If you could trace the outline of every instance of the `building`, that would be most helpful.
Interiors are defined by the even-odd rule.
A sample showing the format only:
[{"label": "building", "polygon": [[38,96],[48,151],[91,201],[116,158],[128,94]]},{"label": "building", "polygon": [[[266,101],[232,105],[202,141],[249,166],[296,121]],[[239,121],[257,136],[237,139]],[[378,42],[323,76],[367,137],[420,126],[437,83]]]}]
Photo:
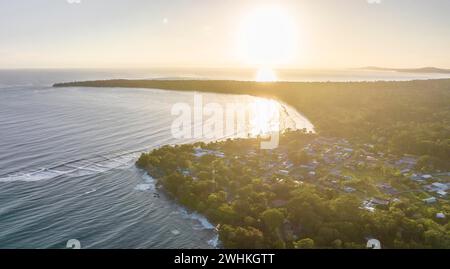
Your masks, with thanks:
[{"label": "building", "polygon": [[351,193],[356,191],[356,189],[351,187],[346,186],[345,188],[344,186],[344,191],[348,193]]},{"label": "building", "polygon": [[413,173],[410,177],[411,180],[418,181],[423,181],[423,179],[420,175],[414,174]]},{"label": "building", "polygon": [[389,202],[391,201],[387,200],[378,198],[372,198],[371,200],[372,204],[381,206],[385,206],[389,205]]},{"label": "building", "polygon": [[374,212],[376,207],[379,206],[388,206],[390,202],[391,201],[383,199],[377,198],[372,198],[368,200],[363,201],[362,208],[367,210],[371,212]]},{"label": "building", "polygon": [[422,200],[424,201],[424,202],[428,204],[432,204],[437,202],[437,199],[434,197],[430,197]]},{"label": "building", "polygon": [[438,182],[435,182],[429,185],[425,186],[426,190],[427,190],[430,192],[436,192],[439,196],[444,197],[449,193],[447,192],[449,188],[448,184],[446,184]]},{"label": "building", "polygon": [[443,213],[441,212],[436,214],[436,218],[441,219],[445,219],[446,217],[447,216]]},{"label": "building", "polygon": [[410,169],[404,169],[399,172],[402,174],[406,174],[410,172]]},{"label": "building", "polygon": [[436,189],[434,190],[447,191],[449,188],[450,187],[446,184],[444,184],[439,182],[435,182],[431,184],[432,186],[432,188]]},{"label": "building", "polygon": [[440,191],[435,192],[441,197],[443,197],[447,196],[448,193],[445,191],[440,190]]},{"label": "building", "polygon": [[397,167],[398,166],[402,166],[402,167],[411,169],[415,166],[417,162],[416,158],[415,158],[411,156],[406,156],[396,162]]},{"label": "building", "polygon": [[432,175],[426,174],[421,175],[419,174],[413,174],[410,176],[410,180],[411,179],[415,181],[423,181],[428,180],[433,178]]}]

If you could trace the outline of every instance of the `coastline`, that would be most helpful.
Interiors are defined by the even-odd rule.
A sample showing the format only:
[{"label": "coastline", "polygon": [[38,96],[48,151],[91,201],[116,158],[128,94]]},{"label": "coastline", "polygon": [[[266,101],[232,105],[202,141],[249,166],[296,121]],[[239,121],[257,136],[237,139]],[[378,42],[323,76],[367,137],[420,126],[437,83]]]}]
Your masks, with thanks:
[{"label": "coastline", "polygon": [[[202,228],[201,229],[211,230],[215,230],[215,234],[210,240],[206,243],[215,249],[220,248],[221,244],[218,233],[217,234],[216,226],[211,223],[206,217],[197,212],[193,211],[189,208],[184,206],[176,201],[175,197],[171,197],[169,196],[169,200],[175,203],[178,208],[178,212],[181,214],[184,219],[188,219],[193,220],[199,223]],[[134,188],[139,191],[145,191],[150,190],[154,192],[158,198],[160,194],[156,194],[162,189],[164,195],[167,195],[168,193],[164,191],[157,178],[151,175],[151,172],[144,169],[137,167],[143,171],[144,175],[143,177],[144,183],[138,185]],[[181,232],[176,229],[171,231],[173,235],[177,235]]]},{"label": "coastline", "polygon": [[[270,82],[264,83],[247,81],[219,80],[121,80],[105,80],[56,83],[52,87],[106,87],[129,88],[152,88],[165,90],[218,93],[229,94],[241,94],[274,99],[287,104],[293,107],[313,123],[316,131],[328,135],[336,135],[342,137],[356,137],[365,139],[374,129],[382,128],[377,136],[386,133],[392,135],[399,130],[390,127],[395,125],[396,118],[392,120],[392,115],[409,113],[411,109],[422,108],[427,109],[431,113],[440,109],[448,112],[448,106],[446,100],[450,99],[450,79],[441,79],[398,81],[348,82]],[[372,124],[373,118],[367,122],[366,117],[379,117],[378,122]],[[348,121],[343,119],[355,113],[361,114]],[[444,124],[442,116],[434,119],[440,124]],[[412,113],[408,116],[414,121]],[[368,122],[372,126],[365,126]],[[416,154],[420,152],[410,152]]]},{"label": "coastline", "polygon": [[[416,131],[417,125],[426,127],[428,119],[423,122],[410,108],[422,110],[428,116],[441,109],[445,115],[449,112],[446,101],[450,91],[450,80],[432,80],[428,81],[347,83],[259,83],[219,81],[188,81],[187,86],[185,81],[164,81],[163,86],[169,90],[181,90],[175,87],[186,85],[180,89],[188,91],[194,89],[198,91],[239,94],[247,94],[275,98],[280,101],[289,100],[288,104],[297,109],[305,104],[307,112],[306,116],[312,115],[312,121],[318,128],[317,135],[337,139],[349,139],[351,145],[371,145],[377,150],[400,158],[405,154],[420,152],[420,148],[410,147],[407,151],[402,145],[402,141],[394,139],[388,142],[381,140],[373,135],[374,130],[381,137],[389,135],[385,132],[395,133],[399,127],[408,132]],[[241,231],[226,226],[225,247],[239,248],[280,247],[292,248],[297,247],[303,248],[311,241],[296,241],[292,239],[286,239],[287,235],[278,228],[272,231],[263,231],[268,224],[250,222],[254,226],[244,226]],[[171,193],[172,198],[180,204],[193,211],[202,213],[211,223],[222,224],[222,219],[216,220],[213,214],[219,209],[207,214],[196,208],[200,205],[189,206],[189,203],[194,201],[196,196],[188,197],[183,197],[183,192],[179,193]],[[171,147],[164,146],[147,154],[143,154],[137,163],[159,181],[164,182],[169,174],[154,175],[152,171],[145,168],[146,164],[141,158],[152,155],[160,150],[172,151]],[[254,238],[258,245],[248,245],[244,242],[237,243],[228,238],[238,231]],[[112,87],[111,81],[105,82],[91,82],[68,84],[63,86]],[[179,167],[168,171],[176,172],[173,179],[183,185],[185,180],[193,182],[189,177],[178,171]],[[436,155],[432,165],[442,165],[441,159],[445,166],[445,160],[446,150],[439,145],[435,145],[443,150],[441,156]],[[345,246],[333,241],[338,246],[349,248],[359,248],[363,246],[361,241],[347,242]],[[368,204],[364,203],[363,207],[370,211],[374,208],[371,203],[380,198],[368,197]],[[393,179],[404,181],[407,177],[415,175],[405,174],[398,178],[396,171],[389,174]],[[352,192],[358,188],[343,185],[344,189],[334,190],[339,193],[344,192]],[[368,187],[372,188],[381,184],[396,184],[395,182],[371,182]],[[389,238],[383,238],[389,247],[401,247],[398,242],[389,242]],[[436,118],[435,124],[441,124],[446,129],[445,120],[449,117]],[[194,145],[175,145],[173,155],[178,155],[178,149]],[[331,242],[326,243],[319,240],[316,247],[330,247]],[[421,200],[421,196],[404,198],[414,200],[416,205]],[[407,125],[407,121],[413,116],[416,121],[411,125]],[[230,207],[225,204],[222,209],[231,214]],[[289,184],[295,186],[297,179],[288,179]],[[144,88],[140,81],[135,81],[135,87]],[[404,119],[391,116],[397,114],[405,115]],[[319,178],[326,180],[330,174],[326,173]],[[167,183],[163,183],[169,194],[174,191],[167,188]],[[118,87],[124,87],[122,79],[119,84],[114,84]],[[393,160],[385,159],[382,167]],[[407,241],[401,243],[413,245],[417,243]],[[179,165],[179,160],[173,159],[172,163]],[[285,214],[270,211],[266,214]],[[272,239],[268,241],[264,239],[266,234]],[[148,87],[154,88],[153,82],[149,83]],[[360,218],[367,218],[366,214],[362,214]],[[368,96],[360,95],[363,90]],[[192,165],[198,165],[197,161],[193,161]],[[317,191],[313,183],[310,187]],[[399,148],[391,150],[392,145]],[[236,85],[237,89],[228,90]],[[407,189],[403,184],[399,187]],[[422,205],[419,210],[425,210]],[[205,202],[209,197],[204,197]],[[365,119],[370,116],[369,121]],[[397,125],[396,129],[391,127]],[[375,157],[368,155],[371,159]],[[441,134],[445,137],[445,132]],[[394,207],[399,206],[394,203]]]}]

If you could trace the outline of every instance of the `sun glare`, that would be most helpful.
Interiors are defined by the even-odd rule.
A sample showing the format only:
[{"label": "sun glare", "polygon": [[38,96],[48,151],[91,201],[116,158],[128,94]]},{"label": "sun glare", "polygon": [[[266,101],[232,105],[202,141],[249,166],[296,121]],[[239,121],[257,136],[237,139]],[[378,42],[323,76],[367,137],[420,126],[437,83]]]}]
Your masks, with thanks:
[{"label": "sun glare", "polygon": [[265,135],[275,131],[280,131],[280,108],[279,103],[273,100],[259,98],[251,104],[250,114],[250,134],[253,136],[261,135]]},{"label": "sun glare", "polygon": [[257,82],[273,82],[277,81],[277,77],[273,69],[264,67],[265,68],[259,68],[257,72],[256,79]]},{"label": "sun glare", "polygon": [[295,25],[289,13],[277,6],[269,6],[256,9],[245,17],[241,24],[238,39],[238,48],[241,59],[247,64],[255,66],[265,66],[273,67],[276,65],[288,63],[290,59],[292,59],[296,44]]}]

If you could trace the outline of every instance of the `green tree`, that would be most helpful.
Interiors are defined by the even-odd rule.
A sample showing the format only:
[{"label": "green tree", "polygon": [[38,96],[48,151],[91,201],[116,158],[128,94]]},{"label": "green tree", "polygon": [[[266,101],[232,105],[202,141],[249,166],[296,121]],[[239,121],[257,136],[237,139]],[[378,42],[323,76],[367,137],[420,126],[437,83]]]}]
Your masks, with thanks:
[{"label": "green tree", "polygon": [[313,239],[309,238],[305,238],[294,242],[294,248],[299,249],[311,249],[315,247],[315,243]]},{"label": "green tree", "polygon": [[268,229],[270,231],[276,231],[280,228],[284,221],[284,215],[282,211],[278,209],[274,208],[273,208],[265,210],[261,215],[261,218]]}]

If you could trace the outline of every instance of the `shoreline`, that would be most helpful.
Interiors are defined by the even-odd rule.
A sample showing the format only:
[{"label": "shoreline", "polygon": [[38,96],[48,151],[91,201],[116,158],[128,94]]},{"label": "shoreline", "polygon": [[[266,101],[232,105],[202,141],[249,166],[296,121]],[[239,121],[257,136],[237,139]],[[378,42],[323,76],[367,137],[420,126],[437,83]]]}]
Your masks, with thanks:
[{"label": "shoreline", "polygon": [[[146,191],[150,190],[154,193],[157,193],[161,191],[163,195],[167,196],[168,200],[176,206],[178,211],[184,219],[188,219],[197,221],[205,230],[214,230],[214,236],[206,242],[209,245],[214,249],[220,249],[221,243],[215,225],[208,220],[207,217],[181,204],[168,193],[164,189],[160,183],[158,178],[154,176],[148,171],[137,166],[136,167],[143,172],[143,177],[144,183],[140,184],[135,187],[136,190],[142,190]],[[176,229],[171,231],[173,235],[178,235],[180,231]],[[137,186],[142,186],[144,185],[149,185],[142,189]]]},{"label": "shoreline", "polygon": [[[422,189],[419,193],[406,194],[401,200],[406,199],[404,203],[413,203],[424,217],[418,219],[405,217],[405,222],[416,221],[423,224],[427,220],[437,221],[426,210],[422,200],[427,199],[428,191],[409,181],[408,177],[415,178],[416,174],[398,174],[400,167],[390,170],[391,163],[405,154],[413,154],[416,159],[427,152],[433,152],[432,159],[422,164],[424,170],[435,171],[437,166],[448,172],[447,150],[439,141],[446,138],[448,103],[450,92],[450,79],[420,81],[384,82],[273,83],[240,82],[234,81],[104,81],[70,83],[63,86],[146,88],[155,88],[165,90],[242,94],[271,98],[283,102],[304,114],[314,125],[317,137],[330,137],[334,142],[329,146],[348,147],[338,139],[348,139],[348,143],[359,150],[373,152],[358,162],[365,162],[368,168],[360,171],[356,162],[351,165],[360,174],[352,175],[356,181],[348,186],[346,180],[347,174],[337,181],[329,179],[335,173],[325,159],[320,161],[323,170],[310,171],[306,174],[299,174],[312,193],[322,197],[324,189],[330,189],[337,198],[350,196],[358,200],[358,207],[353,201],[352,212],[369,223],[373,222],[371,215],[374,211],[383,216],[391,214],[385,208],[398,208],[398,203],[385,202],[389,194],[380,189],[369,196],[360,195],[382,187],[409,193],[408,184],[413,184],[415,189]],[[266,211],[258,211],[245,225],[242,218],[234,218],[247,208],[237,209],[235,203],[227,203],[227,199],[241,203],[235,190],[230,192],[225,182],[218,193],[209,191],[197,193],[195,188],[189,191],[179,190],[179,185],[188,190],[197,185],[198,169],[207,175],[202,184],[210,184],[208,178],[214,177],[209,166],[201,166],[202,159],[190,160],[195,172],[185,171],[184,159],[178,159],[180,155],[190,159],[189,148],[196,144],[185,144],[173,146],[164,146],[142,155],[136,163],[160,182],[176,202],[193,211],[202,214],[209,222],[221,224],[219,234],[225,248],[259,248],[263,247],[302,248],[313,245],[318,248],[334,246],[348,248],[359,248],[363,246],[362,239],[371,234],[343,235],[332,242],[323,240],[314,232],[299,232],[298,220],[289,222],[287,231],[278,224],[276,229],[269,228],[270,222],[262,223],[266,215],[282,216],[286,220],[293,210],[283,204],[280,211],[275,207],[265,205]],[[402,244],[428,246],[423,233],[415,230],[420,239],[395,242],[381,231],[370,233],[380,238],[386,246],[402,249]],[[275,188],[281,183],[273,180],[278,173],[258,174],[260,170],[252,163],[242,167],[253,168],[247,171],[257,178],[269,176],[263,181]],[[378,171],[378,165],[390,173],[388,179],[378,174],[376,182],[366,175]],[[297,188],[298,179],[282,172],[279,176],[293,188]],[[429,122],[441,127],[442,133],[429,133]],[[167,171],[157,176],[147,169],[146,165]],[[255,140],[250,138],[229,142],[232,148],[234,143],[244,145]],[[422,136],[429,137],[433,143],[424,148],[421,143]],[[339,214],[335,218],[347,223],[353,217]],[[441,235],[443,241],[436,241],[433,247],[447,245],[445,235]],[[229,143],[223,142],[199,143],[207,147]],[[449,203],[444,199],[437,204],[435,210],[443,210],[441,206]],[[321,180],[318,186],[308,178],[317,176]],[[380,159],[384,161],[372,167],[371,159]],[[319,204],[336,203],[334,200],[323,200]],[[292,239],[290,229],[301,237]],[[242,172],[232,177],[241,181]],[[304,194],[288,199],[303,199]],[[318,142],[319,149],[328,142]],[[372,213],[361,213],[361,207]],[[441,233],[437,225],[432,231]],[[283,160],[291,160],[284,155],[280,155]],[[225,176],[228,172],[220,172],[218,176]],[[262,183],[255,183],[257,188],[262,188]],[[423,116],[418,118],[416,111],[420,111]],[[407,139],[397,136],[406,133]],[[214,206],[214,199],[222,202]],[[244,155],[246,159],[253,160],[249,155]],[[251,239],[240,241],[248,235]],[[303,141],[294,139],[292,144]],[[162,155],[167,150],[169,157]],[[221,161],[212,155],[212,160]],[[408,229],[400,224],[399,229]],[[263,159],[267,155],[256,155]],[[158,166],[161,161],[166,167]],[[273,193],[270,189],[262,192]],[[280,171],[288,171],[280,166]],[[278,204],[278,199],[270,202]],[[326,213],[321,218],[328,218]],[[313,165],[307,162],[302,165]],[[293,208],[304,208],[298,205]],[[242,235],[235,237],[236,232]],[[208,211],[210,206],[215,209]],[[226,214],[221,217],[216,214]],[[381,191],[383,199],[379,197]]]}]

